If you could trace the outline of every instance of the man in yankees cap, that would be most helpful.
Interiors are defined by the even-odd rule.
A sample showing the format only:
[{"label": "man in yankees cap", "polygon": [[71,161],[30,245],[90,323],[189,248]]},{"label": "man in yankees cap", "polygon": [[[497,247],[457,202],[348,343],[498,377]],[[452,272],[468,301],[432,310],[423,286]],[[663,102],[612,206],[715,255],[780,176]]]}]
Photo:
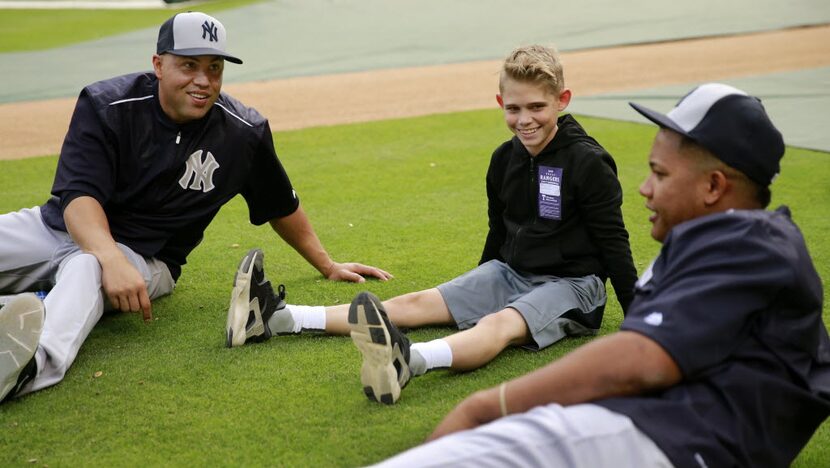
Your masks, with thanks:
[{"label": "man in yankees cap", "polygon": [[778,173],[784,150],[782,136],[769,119],[759,99],[724,84],[705,84],[694,89],[666,115],[633,103],[632,107],[659,126],[649,157],[650,173],[639,189],[651,214],[651,236],[663,244],[661,251],[637,282],[635,296],[619,331],[592,341],[540,370],[471,395],[445,417],[426,444],[392,458],[380,466],[478,465],[478,460],[508,466],[653,467],[789,466],[830,411],[830,341],[822,319],[822,286],[801,235],[785,206],[769,212],[765,209],[770,200],[769,186]]},{"label": "man in yankees cap", "polygon": [[[152,320],[151,300],[171,293],[190,252],[199,244],[209,223],[223,205],[240,193],[248,204],[250,222],[258,226],[266,223],[326,277],[332,280],[363,281],[363,274],[385,280],[389,273],[367,265],[334,262],[320,243],[275,152],[268,120],[221,91],[224,62],[243,63],[227,51],[226,29],[217,19],[200,12],[177,13],[160,27],[152,72],[132,73],[92,84],[81,90],[59,158],[51,196],[44,205],[0,216],[0,294],[21,294],[0,310],[0,401],[60,383],[90,331],[107,308],[141,313],[145,321]],[[49,290],[44,302],[26,291]],[[256,278],[258,292],[271,287],[263,278]],[[253,279],[243,274],[234,280],[242,282]]]}]

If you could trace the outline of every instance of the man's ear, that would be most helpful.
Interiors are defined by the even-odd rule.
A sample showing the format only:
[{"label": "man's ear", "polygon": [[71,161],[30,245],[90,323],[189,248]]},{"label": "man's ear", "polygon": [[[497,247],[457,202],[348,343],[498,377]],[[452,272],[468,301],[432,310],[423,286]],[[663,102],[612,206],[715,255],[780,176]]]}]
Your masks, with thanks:
[{"label": "man's ear", "polygon": [[160,55],[156,54],[154,54],[152,58],[152,62],[153,68],[156,78],[160,79],[162,74],[161,72],[162,64],[162,59]]},{"label": "man's ear", "polygon": [[496,99],[499,105],[499,107],[503,109],[504,107],[504,105],[502,97],[500,94],[496,94]]},{"label": "man's ear", "polygon": [[565,110],[569,104],[572,97],[572,93],[569,88],[565,88],[560,94],[558,99],[559,103],[558,112]]},{"label": "man's ear", "polygon": [[708,189],[704,197],[704,201],[707,206],[710,206],[715,204],[723,198],[726,194],[730,183],[724,172],[720,170],[713,170],[708,177]]}]

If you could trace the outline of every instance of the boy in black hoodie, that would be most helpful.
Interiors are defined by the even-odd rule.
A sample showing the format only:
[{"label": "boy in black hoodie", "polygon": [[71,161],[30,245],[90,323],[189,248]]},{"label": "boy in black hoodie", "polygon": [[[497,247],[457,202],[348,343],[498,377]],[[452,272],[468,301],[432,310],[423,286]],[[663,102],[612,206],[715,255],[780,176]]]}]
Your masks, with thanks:
[{"label": "boy in black hoodie", "polygon": [[[228,347],[281,334],[321,329],[330,334],[349,334],[363,355],[361,378],[365,393],[371,400],[393,404],[412,375],[420,375],[436,367],[467,371],[485,365],[511,344],[539,350],[569,335],[594,335],[599,330],[606,301],[605,280],[609,277],[624,312],[632,299],[636,274],[621,211],[622,193],[613,159],[570,115],[558,116],[570,103],[571,91],[564,86],[562,67],[555,49],[539,46],[517,48],[507,57],[501,71],[498,102],[515,137],[495,150],[487,175],[489,229],[479,267],[438,287],[389,299],[382,303],[371,293],[360,293],[349,306],[317,307],[286,305],[280,296],[272,300],[262,269],[262,252],[253,249],[243,260],[238,272],[227,323]],[[462,331],[442,339],[412,344],[396,327],[454,324]]]}]

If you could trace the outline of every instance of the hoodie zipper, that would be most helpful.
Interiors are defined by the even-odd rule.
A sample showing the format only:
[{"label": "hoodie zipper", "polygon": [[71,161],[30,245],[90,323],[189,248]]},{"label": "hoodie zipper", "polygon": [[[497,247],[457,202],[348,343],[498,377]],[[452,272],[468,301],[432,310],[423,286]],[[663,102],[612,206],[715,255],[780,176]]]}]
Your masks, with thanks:
[{"label": "hoodie zipper", "polygon": [[[536,207],[534,197],[535,192],[534,188],[536,183],[536,163],[535,158],[531,156],[530,159],[530,172],[529,170],[530,183],[528,187],[528,193],[530,201],[532,213],[535,213]],[[517,230],[512,248],[512,259],[516,259],[516,252],[520,243],[521,236],[526,226],[519,226]],[[536,224],[536,215],[531,215],[533,219],[532,224]]]}]

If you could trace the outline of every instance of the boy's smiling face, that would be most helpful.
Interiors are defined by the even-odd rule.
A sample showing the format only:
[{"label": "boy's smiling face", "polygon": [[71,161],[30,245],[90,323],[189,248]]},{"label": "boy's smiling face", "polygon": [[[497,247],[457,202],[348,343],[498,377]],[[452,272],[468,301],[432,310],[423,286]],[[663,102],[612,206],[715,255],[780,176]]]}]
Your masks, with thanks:
[{"label": "boy's smiling face", "polygon": [[501,94],[497,96],[497,100],[504,111],[505,120],[508,127],[520,140],[532,156],[538,155],[556,135],[558,114],[567,107],[571,98],[571,91],[566,88],[557,95],[553,93],[544,85],[507,78],[503,80]]}]

